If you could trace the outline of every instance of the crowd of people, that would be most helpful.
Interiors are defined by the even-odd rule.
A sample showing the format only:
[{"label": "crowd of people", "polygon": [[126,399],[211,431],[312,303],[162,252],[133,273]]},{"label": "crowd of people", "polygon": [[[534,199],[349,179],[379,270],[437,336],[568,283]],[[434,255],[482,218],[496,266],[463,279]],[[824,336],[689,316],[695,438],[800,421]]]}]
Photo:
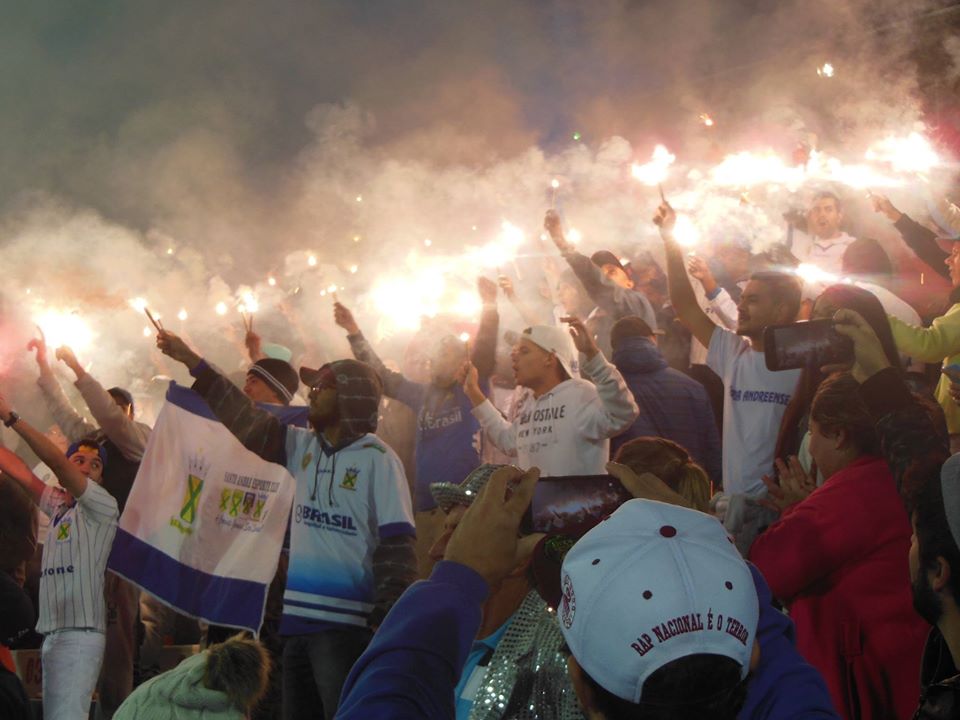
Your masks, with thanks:
[{"label": "crowd of people", "polygon": [[[0,446],[0,716],[32,717],[11,650],[41,646],[43,718],[86,719],[94,697],[97,718],[609,718],[960,718],[960,460],[960,321],[960,209],[944,201],[926,225],[903,214],[885,197],[872,196],[875,210],[891,221],[911,251],[954,288],[937,315],[923,319],[904,299],[884,247],[845,224],[842,199],[820,191],[783,248],[757,256],[739,241],[721,239],[693,254],[674,237],[677,214],[665,199],[653,219],[663,240],[663,264],[646,252],[631,262],[606,249],[586,256],[567,240],[560,215],[548,210],[543,225],[557,250],[545,265],[537,303],[506,275],[476,282],[482,310],[468,342],[455,331],[434,336],[425,366],[383,358],[347,306],[335,300],[332,311],[354,357],[295,370],[289,352],[268,357],[258,336],[248,329],[249,366],[241,384],[172,331],[159,329],[155,346],[184,367],[213,417],[251,453],[290,472],[298,521],[289,523],[261,628],[255,637],[196,622],[107,568],[108,554],[152,437],[127,389],[101,386],[67,346],[50,350],[72,374],[87,411],[77,410],[61,386],[42,337],[31,342],[44,406],[12,408],[0,378],[0,414],[11,448]],[[771,369],[776,327],[826,320],[825,341],[840,352],[824,361],[820,345],[799,347],[795,368]],[[167,670],[159,658],[179,626],[195,633],[202,650]],[[310,427],[287,425],[269,406],[297,404],[303,387]],[[802,279],[800,262],[845,279],[833,284]],[[68,443],[66,452],[40,428],[50,417]],[[41,460],[50,478],[27,462]]]}]

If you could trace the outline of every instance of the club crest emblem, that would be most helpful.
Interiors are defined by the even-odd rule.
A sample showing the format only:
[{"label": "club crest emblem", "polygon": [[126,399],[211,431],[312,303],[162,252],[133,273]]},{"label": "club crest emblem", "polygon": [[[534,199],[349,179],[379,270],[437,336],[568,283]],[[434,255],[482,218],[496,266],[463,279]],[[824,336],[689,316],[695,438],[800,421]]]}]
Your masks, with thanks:
[{"label": "club crest emblem", "polygon": [[356,487],[358,479],[359,469],[355,467],[349,467],[346,471],[339,487],[354,491]]}]

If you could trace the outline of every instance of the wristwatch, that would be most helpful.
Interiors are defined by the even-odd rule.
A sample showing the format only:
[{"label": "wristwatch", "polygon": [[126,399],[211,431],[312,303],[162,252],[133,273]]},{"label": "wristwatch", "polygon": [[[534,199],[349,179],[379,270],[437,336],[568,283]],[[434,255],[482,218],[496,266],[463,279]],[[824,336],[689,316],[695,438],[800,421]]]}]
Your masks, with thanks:
[{"label": "wristwatch", "polygon": [[4,426],[8,427],[12,427],[16,422],[20,420],[20,416],[15,412],[11,411],[8,418],[3,422]]}]

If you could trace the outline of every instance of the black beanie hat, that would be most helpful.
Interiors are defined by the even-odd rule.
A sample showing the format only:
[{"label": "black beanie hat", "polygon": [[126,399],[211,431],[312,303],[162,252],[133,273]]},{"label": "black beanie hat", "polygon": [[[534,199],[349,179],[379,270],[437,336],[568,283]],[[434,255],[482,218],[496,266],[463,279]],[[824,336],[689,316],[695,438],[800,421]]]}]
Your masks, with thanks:
[{"label": "black beanie hat", "polygon": [[295,369],[288,363],[282,360],[274,358],[264,358],[257,361],[248,371],[248,375],[253,374],[266,383],[281,400],[284,405],[288,405],[299,387],[299,378]]}]

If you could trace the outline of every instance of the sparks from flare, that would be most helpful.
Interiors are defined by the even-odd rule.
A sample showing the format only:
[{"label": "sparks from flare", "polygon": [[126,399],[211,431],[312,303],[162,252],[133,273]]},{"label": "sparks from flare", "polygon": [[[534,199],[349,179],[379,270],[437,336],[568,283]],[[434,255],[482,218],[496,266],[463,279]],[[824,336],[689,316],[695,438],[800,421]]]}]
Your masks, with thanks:
[{"label": "sparks from flare", "polygon": [[48,347],[55,348],[66,345],[70,347],[77,352],[83,352],[90,348],[94,338],[93,331],[80,315],[74,311],[63,311],[52,309],[46,309],[34,318],[34,322],[42,331]]},{"label": "sparks from flare", "polygon": [[642,183],[649,186],[654,186],[665,181],[670,168],[676,160],[676,156],[663,145],[657,144],[654,149],[650,161],[644,164],[632,164],[631,171],[633,178]]},{"label": "sparks from flare", "polygon": [[706,127],[712,127],[715,125],[715,121],[713,119],[709,114],[705,113],[701,113],[699,117],[702,124]]},{"label": "sparks from flare", "polygon": [[817,68],[817,72],[818,76],[826,78],[830,78],[834,77],[835,71],[834,66],[828,62]]}]

